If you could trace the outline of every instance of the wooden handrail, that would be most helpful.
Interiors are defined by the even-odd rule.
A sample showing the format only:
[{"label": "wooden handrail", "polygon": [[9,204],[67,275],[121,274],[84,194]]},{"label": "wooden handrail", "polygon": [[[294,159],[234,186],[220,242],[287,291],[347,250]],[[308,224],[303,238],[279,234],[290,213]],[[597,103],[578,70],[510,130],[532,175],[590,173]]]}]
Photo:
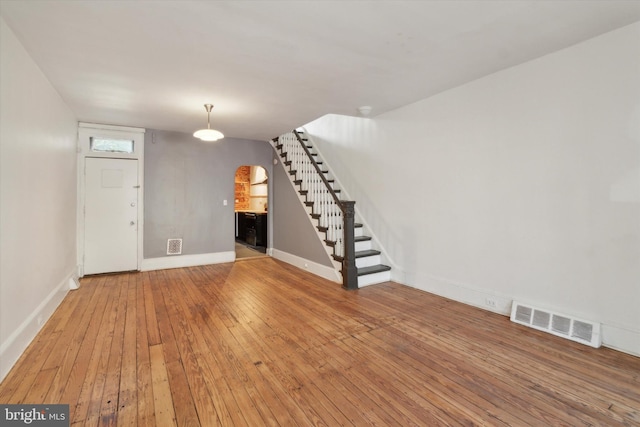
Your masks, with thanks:
[{"label": "wooden handrail", "polygon": [[344,215],[345,210],[341,200],[340,200],[330,184],[309,150],[299,134],[295,129],[293,132],[297,139],[300,144],[318,173],[320,177],[336,203],[341,209]]},{"label": "wooden handrail", "polygon": [[335,202],[342,212],[343,222],[342,233],[343,231],[343,255],[341,261],[342,265],[343,289],[352,290],[358,289],[358,283],[357,268],[355,262],[355,208],[354,210],[355,201],[348,201],[340,200],[333,188],[327,179],[303,140],[297,131],[293,129],[293,132],[325,186]]}]

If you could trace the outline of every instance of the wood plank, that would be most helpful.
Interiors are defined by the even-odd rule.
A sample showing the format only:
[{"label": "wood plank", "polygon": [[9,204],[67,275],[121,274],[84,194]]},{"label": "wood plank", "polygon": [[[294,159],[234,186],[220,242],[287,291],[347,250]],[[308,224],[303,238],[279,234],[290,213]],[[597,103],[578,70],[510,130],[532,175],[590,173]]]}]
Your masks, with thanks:
[{"label": "wood plank", "polygon": [[[150,348],[148,328],[149,319],[148,315],[147,306],[150,305],[152,309],[154,304],[147,304],[147,299],[153,302],[149,287],[149,278],[148,273],[136,275],[136,301],[137,305],[136,314],[136,364],[137,370],[136,375],[137,397],[137,425],[140,427],[154,427],[156,424],[154,406],[153,386],[151,373]],[[151,321],[155,323],[155,312]],[[157,331],[157,325],[153,326]]]},{"label": "wood plank", "polygon": [[119,383],[119,388],[117,396],[116,425],[121,426],[137,426],[138,394],[137,396],[138,387],[137,374],[138,370],[137,363],[137,333],[138,309],[136,288],[137,284],[135,275],[128,275],[126,278],[128,283],[127,287],[126,302],[126,307],[121,355],[121,365]]},{"label": "wood plank", "polygon": [[156,314],[154,302],[151,290],[151,273],[144,273],[142,276],[142,281],[143,293],[145,297],[144,299],[145,319],[147,334],[147,340],[151,346],[161,343],[160,334]]},{"label": "wood plank", "polygon": [[156,344],[149,347],[151,367],[152,384],[154,400],[155,416],[156,426],[161,427],[167,426],[169,427],[177,425],[176,421],[176,417],[173,406],[172,394],[170,386],[164,358],[164,351],[161,344]]}]

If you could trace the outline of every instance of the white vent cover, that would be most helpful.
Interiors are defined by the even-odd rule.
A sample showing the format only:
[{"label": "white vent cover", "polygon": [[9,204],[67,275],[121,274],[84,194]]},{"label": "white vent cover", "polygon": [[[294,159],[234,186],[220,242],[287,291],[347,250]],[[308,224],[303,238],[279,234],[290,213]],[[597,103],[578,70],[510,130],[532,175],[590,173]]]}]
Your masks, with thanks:
[{"label": "white vent cover", "polygon": [[587,345],[597,348],[601,346],[601,325],[598,323],[577,319],[563,314],[554,313],[548,310],[542,309],[514,301],[512,306],[511,317],[511,321],[521,324]]},{"label": "white vent cover", "polygon": [[180,255],[182,252],[182,239],[177,238],[175,239],[168,239],[167,244],[167,255]]}]

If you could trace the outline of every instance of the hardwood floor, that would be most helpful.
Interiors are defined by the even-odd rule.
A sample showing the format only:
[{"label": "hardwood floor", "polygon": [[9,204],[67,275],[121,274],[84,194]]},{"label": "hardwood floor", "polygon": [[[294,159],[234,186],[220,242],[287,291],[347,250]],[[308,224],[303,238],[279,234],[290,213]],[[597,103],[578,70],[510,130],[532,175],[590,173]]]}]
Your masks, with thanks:
[{"label": "hardwood floor", "polygon": [[597,350],[511,323],[507,318],[390,282],[348,292],[331,283],[269,257],[230,264],[84,278],[80,290],[72,291],[0,386],[0,403],[70,403],[71,425],[208,426],[376,425],[389,426],[489,425],[494,426],[640,426],[640,358],[603,348]]}]

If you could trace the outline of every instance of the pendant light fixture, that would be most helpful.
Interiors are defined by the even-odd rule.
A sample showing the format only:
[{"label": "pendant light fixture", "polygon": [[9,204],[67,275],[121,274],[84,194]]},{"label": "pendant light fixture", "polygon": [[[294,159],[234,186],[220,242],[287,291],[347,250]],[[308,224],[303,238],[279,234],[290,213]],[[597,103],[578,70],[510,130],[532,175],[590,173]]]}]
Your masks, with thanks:
[{"label": "pendant light fixture", "polygon": [[207,129],[202,129],[195,132],[193,136],[200,139],[204,141],[216,141],[225,137],[221,132],[210,128],[210,113],[213,107],[213,104],[205,104],[204,106],[207,112]]}]

